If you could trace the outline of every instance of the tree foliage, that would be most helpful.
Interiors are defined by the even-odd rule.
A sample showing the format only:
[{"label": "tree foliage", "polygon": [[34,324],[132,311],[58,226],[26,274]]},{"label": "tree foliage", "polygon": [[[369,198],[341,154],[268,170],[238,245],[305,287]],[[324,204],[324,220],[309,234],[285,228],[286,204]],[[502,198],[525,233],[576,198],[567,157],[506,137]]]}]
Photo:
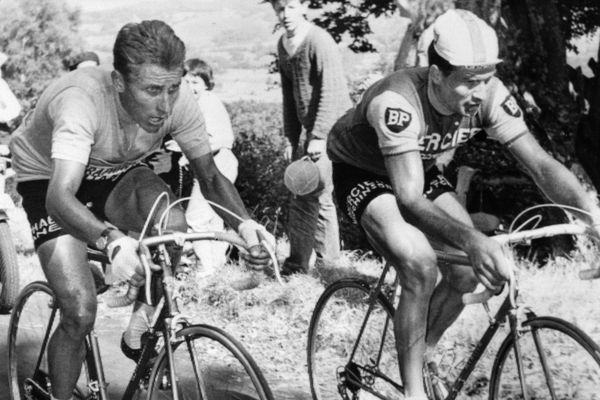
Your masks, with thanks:
[{"label": "tree foliage", "polygon": [[34,104],[35,100],[52,79],[58,76],[63,70],[62,60],[81,49],[81,42],[78,36],[78,29],[80,22],[80,11],[69,8],[64,0],[20,0],[16,1],[0,0],[0,50],[10,56],[7,62],[3,67],[3,76],[22,103],[26,111]]},{"label": "tree foliage", "polygon": [[349,34],[351,41],[349,48],[356,52],[374,52],[375,48],[366,36],[372,32],[368,19],[370,17],[391,16],[396,9],[396,5],[395,0],[362,0],[358,1],[348,0],[310,0],[310,8],[323,10],[322,14],[313,20],[314,23],[327,30],[337,42],[340,42],[344,34]]},{"label": "tree foliage", "polygon": [[[366,36],[372,32],[368,19],[373,17],[392,16],[399,8],[402,15],[412,19],[418,26],[417,35],[432,22],[431,15],[435,16],[439,7],[446,7],[446,3],[454,3],[457,7],[469,9],[487,20],[491,19],[490,14],[501,5],[510,2],[506,0],[488,0],[484,1],[476,0],[341,0],[311,0],[309,6],[313,9],[322,10],[322,14],[314,20],[316,24],[328,30],[338,43],[346,33],[351,37],[350,49],[356,52],[372,52],[376,50]],[[562,0],[558,1],[544,2],[549,7],[556,6],[560,15],[560,29],[563,33],[566,47],[571,48],[571,40],[577,37],[594,33],[600,25],[600,3],[596,0]],[[526,50],[527,44],[523,43],[523,49]]]},{"label": "tree foliage", "polygon": [[556,3],[560,14],[561,22],[561,28],[566,42],[567,48],[576,50],[570,40],[581,36],[593,34],[600,26],[600,3],[596,0],[570,0],[568,1],[560,1]]}]

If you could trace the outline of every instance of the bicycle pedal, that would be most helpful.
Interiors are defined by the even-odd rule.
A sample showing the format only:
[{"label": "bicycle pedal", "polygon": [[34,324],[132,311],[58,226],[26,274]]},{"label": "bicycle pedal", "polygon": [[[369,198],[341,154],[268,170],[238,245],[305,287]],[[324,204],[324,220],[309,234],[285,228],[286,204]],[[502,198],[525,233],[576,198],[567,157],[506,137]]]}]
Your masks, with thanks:
[{"label": "bicycle pedal", "polygon": [[50,386],[48,382],[45,384],[46,388],[42,387],[42,385],[31,378],[27,378],[23,384],[24,388],[24,400],[50,400],[50,396],[49,391]]}]

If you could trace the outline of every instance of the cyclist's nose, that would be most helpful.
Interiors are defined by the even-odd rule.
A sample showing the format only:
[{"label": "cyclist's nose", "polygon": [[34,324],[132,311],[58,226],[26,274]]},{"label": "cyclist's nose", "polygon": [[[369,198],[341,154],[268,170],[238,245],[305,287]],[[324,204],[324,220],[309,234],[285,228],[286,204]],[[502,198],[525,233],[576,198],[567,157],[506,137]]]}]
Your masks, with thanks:
[{"label": "cyclist's nose", "polygon": [[157,106],[158,111],[162,114],[170,114],[171,110],[171,105],[169,93],[165,91],[160,97],[159,95]]},{"label": "cyclist's nose", "polygon": [[481,82],[473,89],[472,94],[473,99],[478,101],[482,101],[485,97],[487,86],[485,82]]}]

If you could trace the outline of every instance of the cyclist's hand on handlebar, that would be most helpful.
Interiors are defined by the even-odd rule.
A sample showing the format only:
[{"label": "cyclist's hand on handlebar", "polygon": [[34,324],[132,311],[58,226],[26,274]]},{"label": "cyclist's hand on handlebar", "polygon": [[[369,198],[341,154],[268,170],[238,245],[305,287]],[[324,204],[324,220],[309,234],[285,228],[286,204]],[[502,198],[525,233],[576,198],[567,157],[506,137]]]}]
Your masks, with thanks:
[{"label": "cyclist's hand on handlebar", "polygon": [[253,220],[249,219],[242,222],[238,227],[238,232],[247,245],[249,253],[242,256],[249,263],[252,268],[257,269],[262,269],[272,261],[268,252],[264,247],[266,244],[272,251],[275,247],[275,238],[264,227]]},{"label": "cyclist's hand on handlebar", "polygon": [[138,241],[128,236],[124,235],[110,242],[107,246],[106,250],[111,264],[108,266],[105,279],[108,284],[124,281],[130,281],[134,285],[142,280],[144,275],[142,266],[137,252],[138,248]]},{"label": "cyclist's hand on handlebar", "polygon": [[483,285],[492,290],[496,290],[502,283],[510,278],[510,272],[511,266],[510,261],[501,245],[481,234],[472,244],[469,248],[465,249],[468,254],[476,275]]}]

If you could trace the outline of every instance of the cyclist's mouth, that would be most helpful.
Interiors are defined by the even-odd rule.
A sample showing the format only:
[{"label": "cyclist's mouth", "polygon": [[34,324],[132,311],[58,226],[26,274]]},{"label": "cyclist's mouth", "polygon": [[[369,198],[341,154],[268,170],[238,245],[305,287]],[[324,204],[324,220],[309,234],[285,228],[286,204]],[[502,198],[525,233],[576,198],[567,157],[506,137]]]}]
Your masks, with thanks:
[{"label": "cyclist's mouth", "polygon": [[470,114],[474,114],[479,109],[480,105],[479,103],[475,103],[473,104],[469,104],[465,105],[465,110]]},{"label": "cyclist's mouth", "polygon": [[149,119],[149,123],[154,126],[160,126],[163,124],[166,119],[166,117],[150,117]]}]

